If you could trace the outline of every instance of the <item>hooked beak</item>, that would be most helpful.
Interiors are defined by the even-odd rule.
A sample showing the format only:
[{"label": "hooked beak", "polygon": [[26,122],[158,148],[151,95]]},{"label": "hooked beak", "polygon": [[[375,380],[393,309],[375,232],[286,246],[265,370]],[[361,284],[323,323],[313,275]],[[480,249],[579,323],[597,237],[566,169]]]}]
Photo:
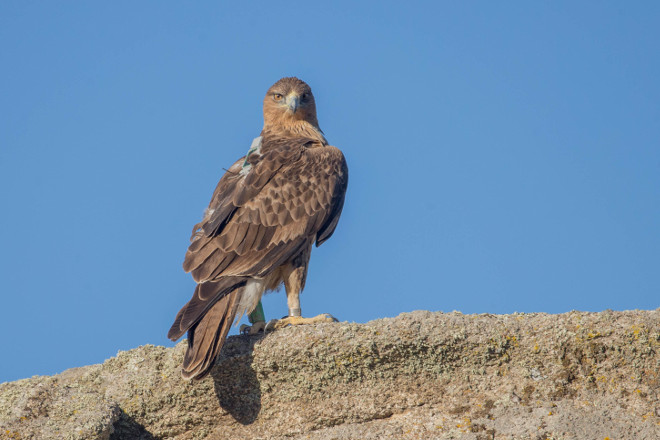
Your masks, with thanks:
[{"label": "hooked beak", "polygon": [[286,100],[286,104],[288,108],[292,113],[296,113],[298,106],[299,108],[299,97],[296,95],[291,95],[287,96]]}]

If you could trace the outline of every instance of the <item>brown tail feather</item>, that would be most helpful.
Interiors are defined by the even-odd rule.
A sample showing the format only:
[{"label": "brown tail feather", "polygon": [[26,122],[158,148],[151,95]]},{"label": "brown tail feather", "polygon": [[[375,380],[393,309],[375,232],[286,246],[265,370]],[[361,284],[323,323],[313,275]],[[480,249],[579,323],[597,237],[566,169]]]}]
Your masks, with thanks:
[{"label": "brown tail feather", "polygon": [[188,331],[188,346],[185,354],[181,374],[184,379],[203,379],[213,367],[216,358],[220,351],[231,326],[235,318],[238,304],[243,291],[242,286],[217,301],[206,313],[203,318]]},{"label": "brown tail feather", "polygon": [[247,278],[235,277],[226,277],[218,280],[198,284],[190,301],[185,305],[181,309],[177,314],[175,320],[168,333],[168,338],[174,341],[178,340],[182,335],[200,321],[208,310],[219,300],[226,295],[245,285]]}]

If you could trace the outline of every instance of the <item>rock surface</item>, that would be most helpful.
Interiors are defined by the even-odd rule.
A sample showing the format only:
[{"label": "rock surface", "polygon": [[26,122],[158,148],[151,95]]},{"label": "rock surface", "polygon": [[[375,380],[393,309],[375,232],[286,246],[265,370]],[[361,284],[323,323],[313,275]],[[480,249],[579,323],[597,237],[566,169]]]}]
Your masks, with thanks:
[{"label": "rock surface", "polygon": [[230,336],[210,377],[198,382],[183,381],[178,373],[185,343],[173,347],[143,346],[117,355],[102,364],[68,370],[52,377],[37,377],[0,384],[0,439],[382,439],[626,439],[660,439],[660,309],[655,311],[549,314],[478,315],[448,314],[420,311],[362,324],[339,323],[288,328],[260,337]]}]

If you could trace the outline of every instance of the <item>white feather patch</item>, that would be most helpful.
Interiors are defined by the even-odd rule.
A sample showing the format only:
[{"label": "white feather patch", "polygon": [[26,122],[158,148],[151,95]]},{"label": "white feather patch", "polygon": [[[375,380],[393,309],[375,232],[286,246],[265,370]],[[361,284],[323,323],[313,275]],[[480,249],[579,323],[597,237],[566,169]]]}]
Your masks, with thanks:
[{"label": "white feather patch", "polygon": [[262,143],[262,137],[260,136],[253,140],[251,145],[245,157],[246,158],[242,166],[240,173],[242,175],[248,174],[251,168],[251,164],[246,159],[252,154],[260,154],[260,151]]},{"label": "white feather patch", "polygon": [[237,307],[236,319],[236,323],[241,319],[244,314],[252,312],[260,301],[264,293],[266,286],[266,279],[261,279],[253,278],[248,280],[243,290],[240,301]]}]

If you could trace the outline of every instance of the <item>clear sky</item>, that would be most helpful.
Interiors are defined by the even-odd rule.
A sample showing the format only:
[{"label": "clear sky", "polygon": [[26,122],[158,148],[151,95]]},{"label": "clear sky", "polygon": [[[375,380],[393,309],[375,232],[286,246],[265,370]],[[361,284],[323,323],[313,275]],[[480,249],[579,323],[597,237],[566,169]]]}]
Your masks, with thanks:
[{"label": "clear sky", "polygon": [[[341,320],[364,322],[418,309],[480,313],[596,311],[658,308],[660,297],[660,2],[434,2],[175,2],[52,2],[2,1],[0,9],[0,382],[99,362],[141,344],[173,345],[165,336],[176,313],[192,294],[195,282],[180,269],[192,226],[199,220],[224,169],[245,153],[262,126],[261,102],[266,89],[282,76],[298,76],[313,86],[320,124],[330,142],[345,151],[351,173],[344,213],[333,238],[313,252],[306,290],[301,298],[303,315],[330,312]],[[286,315],[285,294],[269,294],[264,303],[267,319]]]}]

